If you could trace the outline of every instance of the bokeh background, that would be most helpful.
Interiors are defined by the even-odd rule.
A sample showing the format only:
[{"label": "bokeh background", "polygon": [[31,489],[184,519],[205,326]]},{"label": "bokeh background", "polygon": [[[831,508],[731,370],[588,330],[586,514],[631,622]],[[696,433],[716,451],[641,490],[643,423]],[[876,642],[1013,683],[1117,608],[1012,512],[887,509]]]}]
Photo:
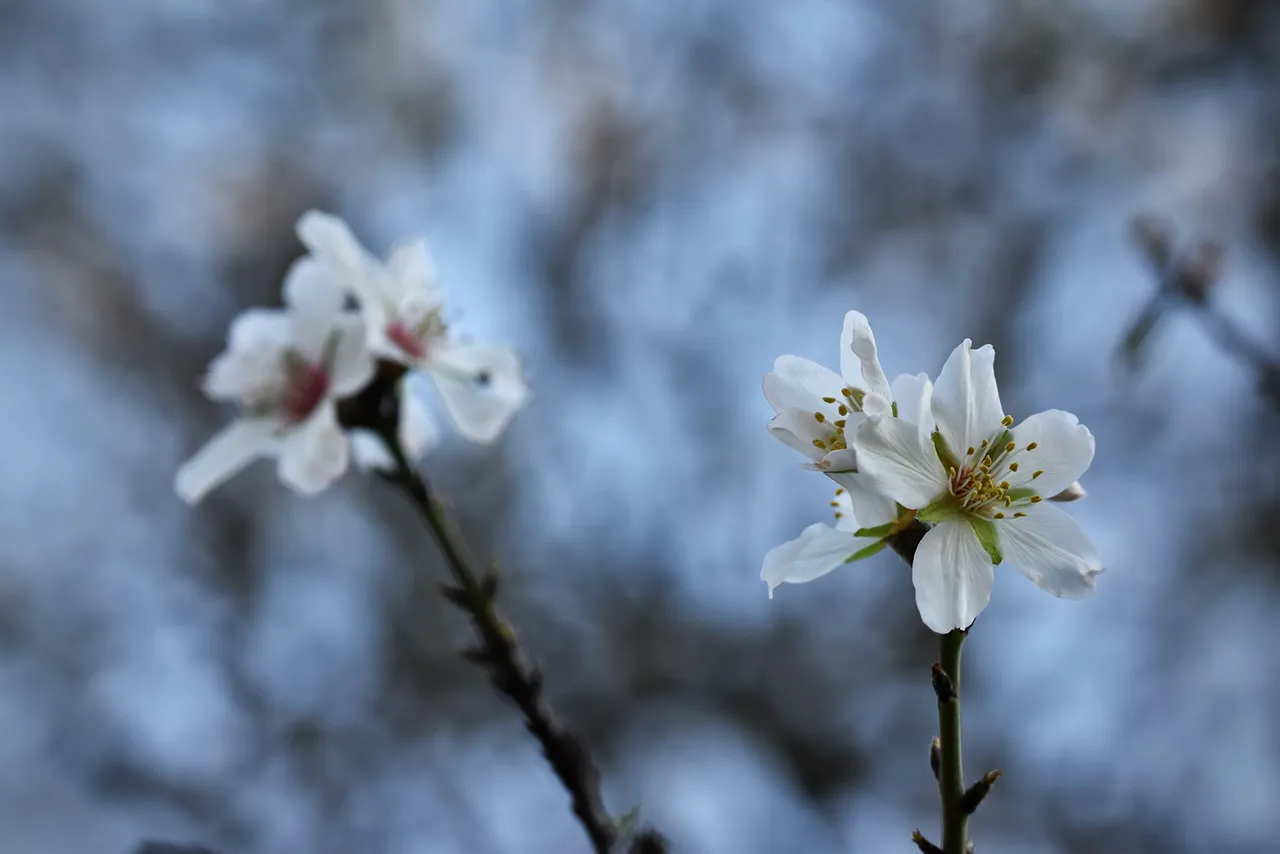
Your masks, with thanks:
[{"label": "bokeh background", "polygon": [[1259,392],[1257,372],[1219,347],[1190,309],[1167,315],[1134,371],[1119,370],[1115,349],[1157,284],[1129,229],[1134,214],[1159,212],[1183,242],[1212,236],[1227,249],[1211,301],[1259,344],[1280,351],[1280,9],[1265,0],[769,0],[185,0],[3,0],[0,9],[0,817],[0,853],[127,854],[145,837],[200,842],[224,854],[515,854],[588,850],[561,791],[513,713],[455,653],[469,633],[430,583],[445,576],[431,541],[396,495],[357,474],[313,501],[286,492],[262,464],[190,511],[171,493],[174,468],[229,417],[196,391],[237,310],[278,301],[281,274],[301,251],[291,225],[308,206],[339,212],[376,252],[409,233],[431,238],[459,332],[519,348],[537,396],[497,447],[446,440],[423,463],[458,511],[474,551],[503,558],[506,608],[547,670],[549,697],[597,753],[615,813],[637,804],[682,854],[821,854],[910,851],[909,831],[937,827],[936,795],[925,757],[936,717],[927,675],[936,642],[916,615],[907,569],[890,554],[767,599],[758,575],[763,553],[829,513],[830,487],[766,434],[760,379],[781,352],[836,365],[842,313],[856,307],[871,317],[889,373],[936,371],[961,337],[995,345],[1005,407],[1018,418],[1050,406],[1076,411],[1099,440],[1087,500],[1073,506],[1109,565],[1093,600],[1061,603],[1007,570],[966,646],[965,746],[970,774],[998,765],[1006,774],[972,826],[979,853],[1280,851],[1280,574],[1280,416]]}]

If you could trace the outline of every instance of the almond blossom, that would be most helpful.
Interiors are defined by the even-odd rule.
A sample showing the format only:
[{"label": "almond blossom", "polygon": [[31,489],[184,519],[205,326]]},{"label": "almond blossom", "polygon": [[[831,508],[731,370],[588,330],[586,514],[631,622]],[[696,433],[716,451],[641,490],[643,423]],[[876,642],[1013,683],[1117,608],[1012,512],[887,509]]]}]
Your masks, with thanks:
[{"label": "almond blossom", "polygon": [[361,304],[371,349],[378,355],[421,371],[430,377],[455,428],[468,440],[484,443],[494,442],[529,396],[519,358],[509,348],[462,343],[450,337],[443,316],[444,301],[429,251],[421,238],[398,244],[384,262],[367,252],[340,217],[311,210],[299,219],[296,232],[315,260],[329,270]]},{"label": "almond blossom", "polygon": [[201,387],[208,398],[237,403],[243,413],[178,469],[174,487],[181,498],[193,504],[259,457],[277,458],[279,479],[300,494],[312,495],[322,490],[345,472],[349,458],[348,439],[337,422],[336,401],[361,389],[373,374],[373,362],[360,316],[344,311],[345,296],[339,282],[316,260],[303,257],[290,268],[284,284],[284,310],[252,309],[238,316],[230,328],[227,349],[212,362]]},{"label": "almond blossom", "polygon": [[938,633],[967,628],[987,605],[994,581],[993,567],[1007,558],[1040,588],[1065,599],[1090,596],[1102,567],[1094,545],[1076,521],[1044,499],[1070,500],[1084,494],[1076,482],[1092,462],[1095,439],[1073,414],[1053,409],[1029,417],[1017,426],[1003,411],[994,374],[994,349],[987,345],[974,351],[967,338],[949,357],[932,390],[927,414],[916,423],[884,413],[869,416],[858,428],[855,443],[859,476],[870,480],[874,488],[927,522],[935,523],[916,550],[912,571],[918,609],[925,623]]}]

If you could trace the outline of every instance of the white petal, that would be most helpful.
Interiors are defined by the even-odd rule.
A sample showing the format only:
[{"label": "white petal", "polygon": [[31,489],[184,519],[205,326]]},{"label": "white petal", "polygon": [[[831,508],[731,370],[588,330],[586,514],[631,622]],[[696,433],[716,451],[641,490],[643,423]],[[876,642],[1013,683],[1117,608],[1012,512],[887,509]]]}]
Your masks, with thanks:
[{"label": "white petal", "polygon": [[833,451],[826,454],[819,463],[812,466],[813,469],[830,474],[842,472],[856,472],[856,454],[854,450],[846,448]]},{"label": "white petal", "polygon": [[[779,413],[788,409],[807,411],[811,417],[814,412],[827,410],[829,406],[838,406],[843,399],[841,392],[846,385],[840,376],[833,371],[807,359],[791,355],[782,355],[775,360],[774,369],[764,377],[764,395],[774,410]],[[832,397],[837,400],[837,404],[829,405],[823,402],[823,397]]]},{"label": "white petal", "polygon": [[918,609],[925,624],[934,631],[941,634],[956,629],[968,628],[989,602],[994,581],[994,571],[990,558],[965,519],[945,521],[934,527],[921,541],[913,560],[912,575]]},{"label": "white petal", "polygon": [[[865,474],[849,472],[837,472],[829,475],[831,479],[845,489],[850,504],[851,518],[857,522],[850,530],[856,530],[863,527],[872,528],[894,521],[897,515],[897,508],[893,499],[880,492],[872,479]],[[837,526],[843,528],[847,526],[842,524]],[[841,523],[848,521],[842,518]]]},{"label": "white petal", "polygon": [[1041,503],[1024,508],[1027,515],[1021,518],[1008,517],[996,523],[1002,556],[1040,587],[1056,596],[1073,599],[1090,596],[1094,590],[1096,577],[1103,569],[1096,548],[1078,523],[1061,509]]},{"label": "white petal", "polygon": [[357,393],[369,382],[375,371],[374,356],[367,347],[366,326],[357,314],[346,313],[334,323],[334,345],[329,366],[331,394],[337,397],[345,397]]},{"label": "white petal", "polygon": [[878,491],[909,509],[921,509],[949,489],[949,479],[932,446],[926,446],[919,436],[916,426],[900,418],[870,418],[857,430],[856,449],[859,473],[870,478]]},{"label": "white petal", "polygon": [[1080,483],[1077,481],[1071,484],[1066,488],[1053,496],[1049,496],[1048,500],[1065,503],[1069,502],[1073,502],[1087,497],[1088,493]]},{"label": "white petal", "polygon": [[890,385],[878,359],[876,343],[867,318],[858,311],[849,311],[845,317],[841,341],[841,371],[845,383],[853,387],[891,399]]},{"label": "white petal", "polygon": [[932,389],[931,406],[939,430],[953,451],[962,455],[967,447],[978,446],[983,439],[988,439],[1001,429],[1001,422],[1004,417],[994,373],[994,350],[989,344],[973,351],[968,338],[952,352]]},{"label": "white petal", "polygon": [[390,471],[395,470],[395,461],[375,432],[365,429],[356,429],[349,431],[348,436],[351,457],[357,467],[363,470]]},{"label": "white petal", "polygon": [[819,436],[818,425],[814,420],[812,412],[807,412],[792,408],[781,411],[769,421],[767,428],[771,435],[790,447],[805,455],[815,462],[821,462],[827,453],[813,445],[813,440]]},{"label": "white petal", "polygon": [[312,257],[302,257],[291,265],[284,282],[284,299],[289,308],[292,337],[295,348],[309,360],[318,360],[323,353],[336,320],[342,311],[345,297],[342,286],[331,270]]},{"label": "white petal", "polygon": [[304,496],[315,495],[337,480],[346,470],[349,460],[349,442],[337,422],[335,408],[331,404],[319,406],[308,420],[282,436],[279,453],[278,474],[284,484]]},{"label": "white petal", "polygon": [[770,599],[777,587],[784,583],[805,583],[816,579],[839,567],[851,556],[861,549],[874,543],[872,539],[854,537],[849,533],[837,531],[824,524],[816,523],[806,528],[800,537],[771,549],[765,556],[761,576],[768,586]]},{"label": "white petal", "polygon": [[472,441],[487,444],[497,439],[516,412],[527,402],[529,395],[520,360],[511,350],[502,347],[447,344],[436,348],[431,355],[428,372],[436,386],[445,409],[460,434]]},{"label": "white petal", "polygon": [[175,491],[187,504],[195,504],[209,492],[242,470],[257,458],[270,452],[274,443],[274,435],[281,425],[280,420],[273,418],[237,420],[212,438],[190,459],[179,468],[175,480]]},{"label": "white petal", "polygon": [[898,417],[908,422],[919,425],[921,436],[927,439],[934,429],[934,421],[931,409],[931,402],[933,385],[927,374],[921,373],[916,375],[902,374],[895,378],[891,385],[894,401],[898,407]]},{"label": "white petal", "polygon": [[230,327],[227,349],[212,361],[202,382],[202,392],[211,399],[241,401],[254,400],[259,402],[273,398],[280,392],[285,382],[283,355],[291,343],[291,324],[287,313],[278,310],[252,309],[236,317]]},{"label": "white petal", "polygon": [[412,462],[417,460],[431,447],[439,441],[439,433],[429,412],[419,397],[406,387],[402,391],[400,397],[400,405],[399,438],[406,457]]},{"label": "white petal", "polygon": [[372,259],[342,219],[334,215],[310,209],[300,217],[296,225],[296,231],[300,239],[310,252],[322,261],[335,265],[341,272],[349,276],[358,276],[365,273]]},{"label": "white petal", "polygon": [[867,417],[876,416],[880,416],[893,417],[893,401],[877,393],[868,393],[863,400],[863,412]]},{"label": "white petal", "polygon": [[411,296],[420,301],[437,301],[441,296],[438,291],[436,270],[433,258],[425,240],[421,238],[415,238],[396,245],[388,256],[387,268],[396,290],[395,297],[400,300]]},{"label": "white petal", "polygon": [[[1059,410],[1049,410],[1031,416],[1012,429],[1012,435],[1017,447],[1011,459],[1019,462],[1019,471],[1006,474],[1006,479],[1015,486],[1024,485],[1034,488],[1037,493],[1047,498],[1055,496],[1071,486],[1090,466],[1095,452],[1095,440],[1089,430],[1079,422],[1075,415]],[[1038,447],[1028,452],[1025,447],[1033,441]],[[1032,480],[1032,475],[1039,469],[1045,473]]]}]

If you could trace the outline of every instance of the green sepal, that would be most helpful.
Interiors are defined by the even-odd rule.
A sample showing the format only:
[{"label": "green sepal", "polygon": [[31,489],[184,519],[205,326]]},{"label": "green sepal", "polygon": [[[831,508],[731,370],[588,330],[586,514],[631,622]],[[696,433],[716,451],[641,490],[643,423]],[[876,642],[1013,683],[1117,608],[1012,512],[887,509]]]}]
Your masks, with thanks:
[{"label": "green sepal", "polygon": [[960,462],[940,432],[936,430],[931,434],[931,438],[938,457],[948,475],[951,475],[952,470],[959,471],[961,467]]},{"label": "green sepal", "polygon": [[882,525],[868,528],[861,528],[854,532],[854,537],[864,537],[880,539],[885,537],[895,532],[895,528],[899,526],[896,520]]},{"label": "green sepal", "polygon": [[856,552],[844,561],[844,563],[852,563],[875,555],[884,550],[888,544],[887,540],[880,540],[872,544],[863,548]]},{"label": "green sepal", "polygon": [[984,460],[988,461],[993,460],[998,458],[1006,452],[1005,448],[1012,439],[1012,433],[1006,428],[994,441],[987,449],[984,455]]},{"label": "green sepal", "polygon": [[917,511],[916,516],[922,521],[936,523],[954,517],[962,512],[962,507],[958,499],[948,491],[924,507]]},{"label": "green sepal", "polygon": [[995,525],[992,521],[971,515],[969,519],[970,525],[983,549],[987,552],[994,566],[1001,564],[1003,559],[999,548],[998,535]]},{"label": "green sepal", "polygon": [[899,414],[898,405],[896,401],[891,402],[891,408],[892,414],[894,418],[898,418]]}]

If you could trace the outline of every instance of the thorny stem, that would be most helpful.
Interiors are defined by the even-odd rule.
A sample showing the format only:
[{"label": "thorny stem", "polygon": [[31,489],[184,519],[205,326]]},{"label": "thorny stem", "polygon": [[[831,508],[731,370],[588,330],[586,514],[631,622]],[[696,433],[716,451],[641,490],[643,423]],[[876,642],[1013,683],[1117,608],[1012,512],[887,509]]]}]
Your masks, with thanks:
[{"label": "thorny stem", "polygon": [[[495,603],[498,585],[496,570],[479,574],[444,504],[433,495],[426,480],[407,459],[398,439],[398,409],[395,389],[404,370],[384,362],[370,388],[340,406],[339,418],[344,425],[372,430],[382,441],[395,465],[386,478],[406,496],[435,536],[456,587],[442,586],[441,593],[469,616],[479,643],[476,649],[464,651],[464,657],[484,669],[495,688],[519,707],[529,732],[534,736],[550,766],[570,796],[573,811],[597,854],[609,854],[619,841],[619,829],[604,807],[599,772],[582,743],[559,723],[543,695],[542,674],[536,665],[528,663],[516,640],[514,629],[498,612]],[[629,849],[634,854],[665,854],[667,847],[664,837],[648,829],[634,836]]]}]

